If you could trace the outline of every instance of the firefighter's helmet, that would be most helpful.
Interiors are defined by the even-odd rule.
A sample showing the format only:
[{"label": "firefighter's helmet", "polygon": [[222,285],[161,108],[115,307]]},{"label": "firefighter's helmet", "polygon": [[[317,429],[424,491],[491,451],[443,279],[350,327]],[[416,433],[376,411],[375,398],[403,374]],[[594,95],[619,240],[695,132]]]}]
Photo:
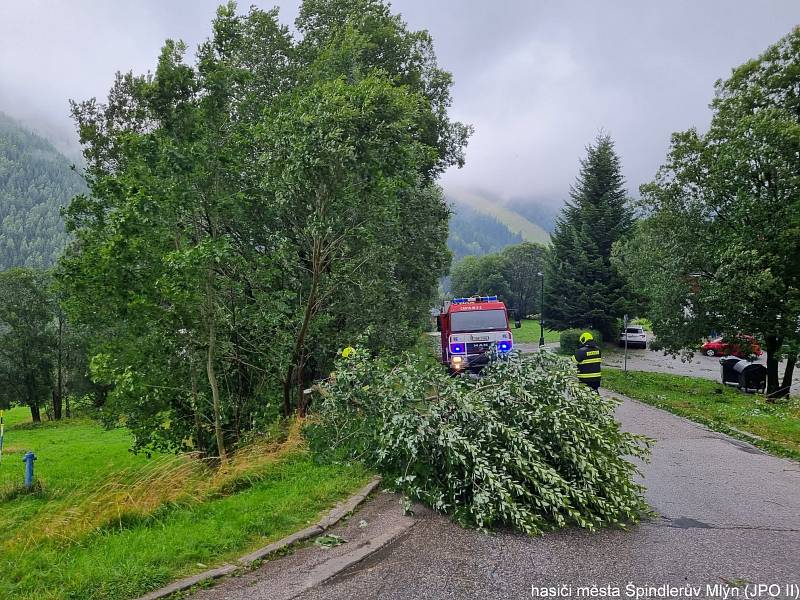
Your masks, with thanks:
[{"label": "firefighter's helmet", "polygon": [[347,358],[351,357],[355,353],[355,349],[350,346],[348,346],[343,349],[341,353],[342,357]]},{"label": "firefighter's helmet", "polygon": [[586,331],[580,335],[579,340],[581,344],[585,344],[590,341],[594,339],[592,334],[590,332]]}]

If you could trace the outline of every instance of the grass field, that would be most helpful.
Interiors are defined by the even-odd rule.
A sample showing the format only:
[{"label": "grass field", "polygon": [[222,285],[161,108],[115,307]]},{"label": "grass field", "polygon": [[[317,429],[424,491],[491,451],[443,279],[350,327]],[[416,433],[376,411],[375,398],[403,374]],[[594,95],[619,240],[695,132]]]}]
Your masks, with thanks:
[{"label": "grass field", "polygon": [[[298,434],[259,449],[259,454],[241,452],[223,476],[190,458],[163,456],[146,457],[130,453],[131,436],[125,429],[105,430],[88,419],[32,426],[22,408],[7,412],[6,447],[0,467],[0,598],[39,599],[83,598],[89,599],[132,598],[182,576],[219,564],[305,527],[335,503],[365,483],[369,474],[357,466],[316,464],[305,449]],[[42,491],[29,495],[13,493],[23,474],[22,454],[29,449],[37,453],[36,476],[42,483]]]},{"label": "grass field", "polygon": [[704,424],[715,430],[742,438],[770,452],[800,460],[800,400],[794,399],[774,404],[767,403],[761,395],[747,394],[705,379],[658,373],[629,371],[627,375],[620,370],[608,368],[603,370],[603,387]]},{"label": "grass field", "polygon": [[[529,343],[538,344],[540,337],[540,326],[538,321],[525,319],[521,321],[522,325],[521,329],[512,329],[513,338],[515,342],[522,343]],[[551,330],[545,328],[544,333],[545,343],[553,343],[559,341],[560,332]]]}]

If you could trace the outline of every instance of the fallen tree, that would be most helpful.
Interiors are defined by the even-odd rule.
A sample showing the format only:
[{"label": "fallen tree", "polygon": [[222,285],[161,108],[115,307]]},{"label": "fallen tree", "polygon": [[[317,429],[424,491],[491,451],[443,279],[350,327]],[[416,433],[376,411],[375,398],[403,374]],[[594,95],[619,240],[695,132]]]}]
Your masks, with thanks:
[{"label": "fallen tree", "polygon": [[637,521],[646,509],[642,486],[632,480],[637,468],[628,458],[647,459],[650,445],[645,438],[621,431],[614,417],[615,401],[596,394],[576,381],[572,367],[563,359],[547,352],[529,358],[500,362],[487,368],[481,380],[449,377],[438,366],[411,354],[388,358],[370,358],[366,352],[357,352],[338,362],[334,377],[320,388],[322,399],[308,433],[315,451],[336,459],[357,459],[384,474],[386,482],[405,495],[407,502],[418,500],[464,525],[484,529],[507,524],[532,535],[557,527],[575,525],[592,530],[605,526],[618,526]]}]

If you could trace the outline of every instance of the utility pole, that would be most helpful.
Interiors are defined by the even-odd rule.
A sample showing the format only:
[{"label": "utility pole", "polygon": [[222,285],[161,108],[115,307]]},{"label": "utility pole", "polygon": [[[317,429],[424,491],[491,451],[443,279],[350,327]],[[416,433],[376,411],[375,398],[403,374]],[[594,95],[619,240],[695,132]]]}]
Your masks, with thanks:
[{"label": "utility pole", "polygon": [[540,334],[539,347],[541,348],[545,345],[544,334],[544,275],[541,271],[537,273],[541,280],[541,286],[540,309]]}]

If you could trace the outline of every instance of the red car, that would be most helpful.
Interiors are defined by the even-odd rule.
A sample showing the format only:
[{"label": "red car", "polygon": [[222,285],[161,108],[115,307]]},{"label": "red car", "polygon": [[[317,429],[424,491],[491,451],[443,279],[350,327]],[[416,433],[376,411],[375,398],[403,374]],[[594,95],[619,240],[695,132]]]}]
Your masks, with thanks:
[{"label": "red car", "polygon": [[762,353],[760,346],[753,336],[747,335],[743,335],[734,340],[727,340],[722,337],[716,338],[705,343],[701,347],[701,351],[708,356],[735,356],[741,358],[747,358],[753,356],[759,357]]}]

